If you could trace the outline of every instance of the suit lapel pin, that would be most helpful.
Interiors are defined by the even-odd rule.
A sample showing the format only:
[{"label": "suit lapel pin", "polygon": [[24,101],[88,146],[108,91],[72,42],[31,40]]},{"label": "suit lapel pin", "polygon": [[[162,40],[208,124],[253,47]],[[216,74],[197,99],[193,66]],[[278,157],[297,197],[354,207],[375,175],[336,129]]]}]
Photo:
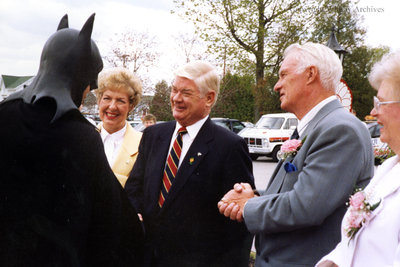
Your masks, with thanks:
[{"label": "suit lapel pin", "polygon": [[198,151],[197,156],[202,156],[202,154],[203,153],[199,152]]},{"label": "suit lapel pin", "polygon": [[189,160],[189,164],[192,165],[194,161],[194,158],[192,156]]}]

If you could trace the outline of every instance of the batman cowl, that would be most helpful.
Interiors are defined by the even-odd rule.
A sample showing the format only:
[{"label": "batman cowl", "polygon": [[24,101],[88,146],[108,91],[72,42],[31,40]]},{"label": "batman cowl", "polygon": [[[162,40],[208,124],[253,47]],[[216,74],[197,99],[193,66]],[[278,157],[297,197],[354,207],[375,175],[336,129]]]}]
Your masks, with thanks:
[{"label": "batman cowl", "polygon": [[78,109],[82,101],[82,94],[89,84],[91,90],[97,88],[97,79],[98,73],[103,69],[103,63],[98,49],[95,43],[91,38],[95,14],[92,14],[88,19],[80,31],[68,28],[68,16],[66,15],[62,18],[56,32],[48,39],[43,49],[41,56],[39,70],[34,80],[29,86],[22,90],[9,96],[4,102],[17,99],[23,99],[25,103],[34,104],[39,100],[45,98],[50,98],[56,101],[56,110],[52,121],[54,122],[67,112],[74,109]]}]

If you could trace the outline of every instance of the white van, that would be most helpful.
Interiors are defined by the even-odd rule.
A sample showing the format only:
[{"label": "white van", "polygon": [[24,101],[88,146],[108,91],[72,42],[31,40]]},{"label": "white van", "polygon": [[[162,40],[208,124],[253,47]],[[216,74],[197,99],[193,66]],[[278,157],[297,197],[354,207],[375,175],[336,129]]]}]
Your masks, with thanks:
[{"label": "white van", "polygon": [[272,157],[273,161],[278,161],[277,154],[279,152],[280,148],[284,141],[288,140],[297,126],[298,120],[293,113],[277,113],[275,114],[271,114],[263,115],[256,124],[254,128],[245,128],[238,134],[243,138],[244,138],[248,146],[251,158],[255,161],[260,156],[265,156]]}]

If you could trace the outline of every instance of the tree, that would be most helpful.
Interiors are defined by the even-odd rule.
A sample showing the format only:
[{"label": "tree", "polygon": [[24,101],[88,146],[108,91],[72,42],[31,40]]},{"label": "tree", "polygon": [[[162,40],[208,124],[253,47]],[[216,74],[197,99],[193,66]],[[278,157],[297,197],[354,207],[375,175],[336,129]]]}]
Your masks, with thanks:
[{"label": "tree", "polygon": [[237,119],[243,121],[253,121],[254,101],[254,96],[252,91],[254,86],[254,80],[253,76],[248,75],[244,76],[240,76],[236,74],[228,73],[222,80],[220,88],[220,92],[216,104],[211,113],[211,116],[216,117],[225,117]]},{"label": "tree", "polygon": [[240,65],[244,63],[246,64],[249,60],[255,63],[255,72],[256,82],[259,83],[264,79],[264,72],[266,68],[276,69],[279,65],[283,49],[289,44],[298,41],[306,30],[305,26],[309,20],[310,12],[305,8],[310,6],[314,1],[257,0],[219,0],[215,1],[203,0],[174,0],[176,7],[175,11],[185,19],[189,21],[193,22],[201,38],[209,42],[209,49],[223,57],[228,57],[236,64]]},{"label": "tree", "polygon": [[[256,87],[254,91],[256,100],[261,96],[257,94],[267,89],[272,95],[272,88],[266,88],[265,77],[265,70],[269,73],[276,73],[282,60],[283,50],[290,44],[298,41],[307,34],[307,25],[310,21],[312,12],[309,7],[316,1],[254,0],[219,0],[215,1],[201,0],[174,0],[177,13],[187,20],[193,22],[201,38],[209,42],[209,50],[225,61],[230,61],[233,66],[247,71],[253,71]],[[255,104],[254,116],[257,121],[259,114],[259,106]]]},{"label": "tree", "polygon": [[147,32],[138,32],[131,30],[118,34],[115,34],[115,40],[111,40],[112,43],[110,55],[105,57],[108,62],[115,67],[121,66],[125,68],[131,69],[134,73],[138,73],[140,69],[142,71],[154,65],[157,61],[159,54],[157,51],[157,43],[155,37],[151,37]]},{"label": "tree", "polygon": [[369,83],[368,76],[374,63],[378,61],[381,57],[389,51],[388,47],[373,48],[365,46],[361,46],[353,49],[346,57],[344,61],[344,68],[343,77],[352,91],[353,97],[353,108],[355,111],[358,118],[364,120],[365,116],[369,114],[373,106],[373,97],[376,93]]},{"label": "tree", "polygon": [[193,60],[205,60],[209,57],[208,56],[205,52],[206,52],[206,48],[204,44],[200,42],[198,36],[195,34],[193,35],[181,33],[174,37],[179,48],[179,54],[183,54],[185,61],[185,63],[188,63]]},{"label": "tree", "polygon": [[157,120],[166,121],[172,120],[174,119],[172,115],[170,101],[170,88],[165,80],[161,81],[155,85],[155,93],[150,106],[150,113],[156,116]]},{"label": "tree", "polygon": [[320,5],[319,10],[314,18],[313,31],[312,30],[310,41],[321,43],[327,43],[329,37],[333,26],[335,29],[335,34],[338,41],[347,51],[363,45],[366,31],[360,24],[362,20],[354,5],[354,1],[348,0],[320,0]]}]

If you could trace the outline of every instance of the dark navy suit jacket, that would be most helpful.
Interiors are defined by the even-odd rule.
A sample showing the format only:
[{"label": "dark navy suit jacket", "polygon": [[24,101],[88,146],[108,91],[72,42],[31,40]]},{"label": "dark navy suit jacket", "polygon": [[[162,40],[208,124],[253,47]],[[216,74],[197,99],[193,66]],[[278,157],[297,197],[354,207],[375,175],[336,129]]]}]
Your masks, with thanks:
[{"label": "dark navy suit jacket", "polygon": [[247,146],[242,138],[207,119],[189,149],[179,169],[174,182],[162,208],[158,207],[158,201],[164,168],[172,135],[176,125],[175,121],[159,124],[145,129],[139,148],[139,155],[125,187],[131,202],[143,216],[146,229],[148,259],[152,260],[151,266],[248,266],[249,255],[252,238],[244,224],[232,221],[220,214],[217,207],[218,201],[232,188],[235,183],[242,182],[250,183],[254,188],[254,181],[252,173],[252,162],[249,156]]}]

